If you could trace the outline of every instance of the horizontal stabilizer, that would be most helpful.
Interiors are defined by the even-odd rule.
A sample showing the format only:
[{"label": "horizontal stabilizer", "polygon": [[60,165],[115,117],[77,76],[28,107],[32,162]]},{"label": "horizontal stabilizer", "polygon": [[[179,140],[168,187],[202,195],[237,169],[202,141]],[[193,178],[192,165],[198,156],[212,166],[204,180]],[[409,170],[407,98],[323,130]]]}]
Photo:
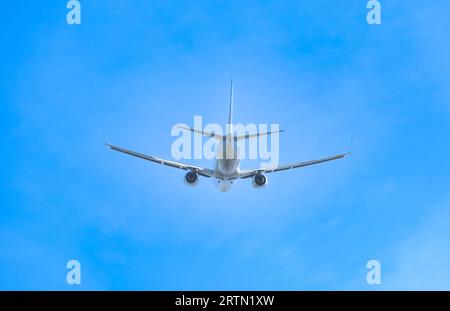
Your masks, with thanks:
[{"label": "horizontal stabilizer", "polygon": [[199,134],[203,136],[210,137],[214,137],[218,139],[223,139],[224,137],[223,135],[217,134],[213,132],[209,132],[201,130],[198,130],[187,127],[181,126],[176,126],[179,128],[186,130],[188,130],[195,133]]},{"label": "horizontal stabilizer", "polygon": [[280,133],[284,131],[282,130],[278,130],[274,131],[266,132],[252,134],[248,134],[239,136],[236,136],[235,139],[236,141],[244,139],[255,138],[260,136],[264,136],[276,133]]}]

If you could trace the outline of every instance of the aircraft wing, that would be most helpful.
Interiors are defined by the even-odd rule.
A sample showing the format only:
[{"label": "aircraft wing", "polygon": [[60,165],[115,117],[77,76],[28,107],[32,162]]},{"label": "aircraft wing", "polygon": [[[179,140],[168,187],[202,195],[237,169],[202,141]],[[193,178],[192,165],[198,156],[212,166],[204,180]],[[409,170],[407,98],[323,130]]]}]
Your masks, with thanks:
[{"label": "aircraft wing", "polygon": [[167,160],[162,159],[147,155],[143,154],[116,146],[107,143],[106,145],[113,150],[117,151],[139,158],[157,163],[168,166],[180,169],[186,170],[190,170],[200,175],[205,177],[209,177],[214,176],[214,171],[208,169],[195,166],[178,162]]},{"label": "aircraft wing", "polygon": [[262,168],[258,169],[248,170],[244,170],[240,172],[238,178],[247,178],[252,177],[258,174],[276,172],[291,169],[303,167],[321,163],[338,159],[342,158],[350,154],[351,153],[342,153],[344,154],[339,154],[337,155],[319,159],[315,160],[308,161],[290,164],[284,165],[279,166],[275,168],[265,169]]}]

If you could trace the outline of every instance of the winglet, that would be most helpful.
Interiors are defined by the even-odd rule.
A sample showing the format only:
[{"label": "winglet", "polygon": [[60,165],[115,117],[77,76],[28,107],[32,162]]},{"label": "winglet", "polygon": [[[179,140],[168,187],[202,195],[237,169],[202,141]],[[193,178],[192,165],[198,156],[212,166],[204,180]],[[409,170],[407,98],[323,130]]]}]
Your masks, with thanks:
[{"label": "winglet", "polygon": [[105,126],[103,121],[102,124],[102,138],[104,142],[105,145],[111,148],[112,145],[108,143],[108,140],[105,134]]}]

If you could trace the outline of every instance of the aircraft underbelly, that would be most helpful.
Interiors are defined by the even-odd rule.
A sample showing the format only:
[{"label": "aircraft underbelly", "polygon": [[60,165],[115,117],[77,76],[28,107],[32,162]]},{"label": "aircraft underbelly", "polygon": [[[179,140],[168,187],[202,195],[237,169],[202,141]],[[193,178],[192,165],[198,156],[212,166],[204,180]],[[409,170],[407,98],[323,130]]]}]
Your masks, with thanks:
[{"label": "aircraft underbelly", "polygon": [[235,159],[222,159],[217,161],[216,172],[216,176],[213,180],[215,185],[220,191],[225,192],[229,190],[233,184],[234,180],[228,180],[227,178],[235,177],[237,175],[238,171],[239,164],[239,160]]},{"label": "aircraft underbelly", "polygon": [[228,176],[234,176],[237,171],[239,163],[239,160],[233,159],[224,159],[222,160],[218,160],[217,163],[217,172],[225,177]]}]

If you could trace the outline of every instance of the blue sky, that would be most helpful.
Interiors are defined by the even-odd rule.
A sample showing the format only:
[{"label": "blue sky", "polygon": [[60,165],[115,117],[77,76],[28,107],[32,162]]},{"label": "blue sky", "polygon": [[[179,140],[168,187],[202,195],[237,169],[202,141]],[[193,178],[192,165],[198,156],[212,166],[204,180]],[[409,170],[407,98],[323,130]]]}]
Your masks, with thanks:
[{"label": "blue sky", "polygon": [[[450,289],[450,174],[448,137],[450,132],[450,54],[448,1],[382,1],[382,25],[370,27],[366,22],[366,1],[341,0],[291,1],[108,1],[82,0],[82,25],[71,26],[66,23],[66,1],[1,1],[0,114],[0,289],[120,290],[215,290],[219,289],[266,290],[305,290]],[[104,131],[110,142],[161,157],[170,158],[171,127],[178,122],[192,124],[194,115],[202,115],[206,123],[225,123],[227,116],[229,78],[235,81],[235,122],[279,123],[284,130],[280,144],[280,162],[289,163],[351,150],[354,154],[348,159],[269,176],[270,186],[256,191],[247,179],[239,182],[227,194],[217,191],[209,179],[202,179],[197,187],[187,187],[182,183],[183,172],[114,153],[104,147]],[[366,262],[372,258],[382,262],[382,286],[366,285]],[[66,285],[66,261],[77,258],[82,265],[82,285]],[[242,168],[256,167],[257,163],[244,161]],[[214,166],[208,161],[191,161],[199,165]]]}]

